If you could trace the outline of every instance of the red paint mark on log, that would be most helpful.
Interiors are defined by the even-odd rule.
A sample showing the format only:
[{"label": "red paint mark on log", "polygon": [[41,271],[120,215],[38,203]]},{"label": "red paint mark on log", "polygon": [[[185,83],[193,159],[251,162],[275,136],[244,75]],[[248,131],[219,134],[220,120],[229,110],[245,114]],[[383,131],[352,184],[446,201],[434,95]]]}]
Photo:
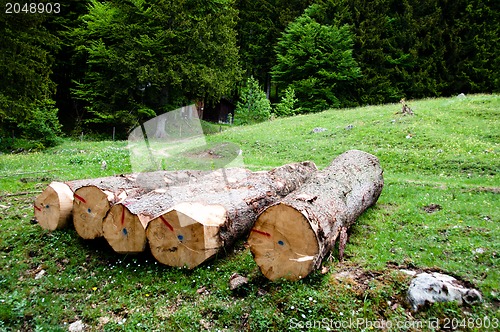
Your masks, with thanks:
[{"label": "red paint mark on log", "polygon": [[124,225],[125,213],[125,207],[123,207],[122,210],[121,220],[121,224],[122,226]]},{"label": "red paint mark on log", "polygon": [[261,231],[254,229],[250,230],[253,232],[255,232],[262,235],[269,237],[271,237],[271,234],[270,234],[266,232]]},{"label": "red paint mark on log", "polygon": [[35,205],[34,204],[34,208],[39,211],[40,211],[41,213],[42,209],[38,207]]},{"label": "red paint mark on log", "polygon": [[76,194],[74,194],[74,197],[81,201],[81,202],[86,203],[86,200],[82,197]]},{"label": "red paint mark on log", "polygon": [[174,232],[174,229],[170,223],[162,216],[160,216],[160,218],[165,225],[173,232]]}]

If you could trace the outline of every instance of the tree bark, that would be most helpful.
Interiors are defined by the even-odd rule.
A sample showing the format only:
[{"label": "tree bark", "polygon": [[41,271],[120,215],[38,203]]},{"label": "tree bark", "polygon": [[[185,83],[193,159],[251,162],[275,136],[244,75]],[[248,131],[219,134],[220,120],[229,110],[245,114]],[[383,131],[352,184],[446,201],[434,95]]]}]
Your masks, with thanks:
[{"label": "tree bark", "polygon": [[252,254],[263,275],[272,280],[283,278],[290,280],[297,280],[305,277],[315,269],[319,268],[325,256],[331,251],[340,234],[339,253],[341,260],[347,239],[347,230],[366,209],[376,203],[383,187],[383,171],[378,160],[375,156],[361,151],[351,150],[339,156],[328,167],[312,176],[302,187],[279,202],[269,207],[259,215],[248,239]]},{"label": "tree bark", "polygon": [[76,230],[81,237],[85,239],[94,239],[103,236],[103,221],[111,207],[119,202],[131,197],[142,195],[154,189],[164,189],[170,186],[184,184],[196,181],[210,173],[207,171],[161,171],[135,174],[123,176],[79,181],[75,183],[70,183],[70,187],[77,188],[74,192],[73,215],[73,220]]},{"label": "tree bark", "polygon": [[[97,221],[100,217],[107,212],[106,207],[111,205],[131,194],[135,195],[157,189],[190,182],[209,173],[208,171],[159,171],[153,172],[88,179],[60,182],[53,182],[35,199],[34,208],[35,217],[42,228],[53,230],[66,227],[69,223],[71,216],[76,217],[76,229],[83,238],[91,238],[92,234],[99,234],[102,228]],[[87,220],[93,225],[97,224],[97,230],[84,230]],[[84,187],[93,188],[83,190],[75,197],[73,193]],[[101,206],[95,211],[94,204]],[[76,213],[71,214],[76,206]],[[94,213],[99,210],[99,214]]]},{"label": "tree bark", "polygon": [[259,172],[251,173],[242,181],[228,183],[222,190],[201,193],[184,200],[150,221],[146,233],[152,254],[159,262],[167,265],[194,268],[210,258],[225,248],[232,246],[236,240],[246,235],[253,225],[258,214],[267,206],[277,201],[302,185],[317,169],[313,162],[303,162],[279,167],[267,172]]},{"label": "tree bark", "polygon": [[168,188],[153,190],[141,196],[131,197],[126,199],[111,207],[110,211],[103,222],[103,233],[104,237],[115,251],[121,253],[136,253],[144,251],[147,243],[146,236],[146,227],[151,220],[163,214],[173,206],[178,203],[208,191],[219,192],[229,183],[240,181],[247,177],[251,172],[241,168],[235,168],[231,169],[223,169],[210,172],[208,171],[196,171],[205,175],[199,177],[195,177],[193,181],[168,187]]}]

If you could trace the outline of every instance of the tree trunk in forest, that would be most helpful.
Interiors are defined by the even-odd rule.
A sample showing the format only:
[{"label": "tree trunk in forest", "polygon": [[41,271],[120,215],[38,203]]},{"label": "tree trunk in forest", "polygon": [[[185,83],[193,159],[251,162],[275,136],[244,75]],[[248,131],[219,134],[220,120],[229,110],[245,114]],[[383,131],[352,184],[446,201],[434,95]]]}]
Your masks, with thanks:
[{"label": "tree trunk in forest", "polygon": [[376,203],[383,187],[383,171],[376,156],[361,151],[351,150],[339,156],[328,167],[312,176],[305,184],[279,202],[269,207],[258,216],[248,240],[253,257],[264,276],[271,280],[282,278],[290,280],[297,280],[305,277],[315,269],[319,268],[324,257],[331,251],[340,234],[339,254],[342,258],[347,238],[347,230],[366,209]]},{"label": "tree trunk in forest", "polygon": [[191,197],[184,200],[150,221],[146,232],[152,254],[159,262],[167,265],[194,268],[213,256],[223,248],[227,248],[233,245],[236,240],[247,234],[253,225],[258,214],[267,206],[279,200],[298,188],[318,169],[311,161],[281,166],[268,172],[257,172],[250,174],[242,181],[229,183],[221,190],[206,192]]}]

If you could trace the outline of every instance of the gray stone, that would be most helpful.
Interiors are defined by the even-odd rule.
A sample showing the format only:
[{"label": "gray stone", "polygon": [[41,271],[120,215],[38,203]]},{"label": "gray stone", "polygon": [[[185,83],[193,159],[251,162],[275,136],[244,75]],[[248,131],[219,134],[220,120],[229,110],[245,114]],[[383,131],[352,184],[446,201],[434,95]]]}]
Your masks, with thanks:
[{"label": "gray stone", "polygon": [[233,273],[230,278],[229,282],[230,290],[234,290],[243,286],[247,284],[248,284],[248,278],[245,277],[237,273]]},{"label": "gray stone", "polygon": [[313,129],[312,132],[313,133],[318,133],[323,132],[328,130],[328,129],[320,127],[317,127]]},{"label": "gray stone", "polygon": [[410,276],[415,276],[416,274],[416,272],[411,270],[402,269],[398,270],[402,273],[403,273]]},{"label": "gray stone", "polygon": [[68,330],[71,332],[82,332],[84,331],[86,327],[82,320],[78,320],[69,325]]},{"label": "gray stone", "polygon": [[412,280],[408,292],[407,297],[412,307],[412,311],[416,311],[422,306],[426,304],[431,304],[437,302],[447,302],[456,301],[460,306],[464,303],[471,304],[482,301],[481,293],[475,289],[470,289],[460,285],[456,279],[447,275],[439,273],[420,273]]},{"label": "gray stone", "polygon": [[457,98],[462,99],[466,98],[466,95],[464,93],[460,93],[457,97]]},{"label": "gray stone", "polygon": [[46,271],[42,269],[43,270],[40,270],[37,274],[36,273],[35,280],[38,280],[42,278],[46,273]]}]

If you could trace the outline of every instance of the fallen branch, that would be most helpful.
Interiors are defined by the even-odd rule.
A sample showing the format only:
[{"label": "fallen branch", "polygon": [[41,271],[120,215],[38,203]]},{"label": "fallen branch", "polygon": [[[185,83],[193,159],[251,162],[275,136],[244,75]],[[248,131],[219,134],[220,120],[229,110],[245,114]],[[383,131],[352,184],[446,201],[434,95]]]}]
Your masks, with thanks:
[{"label": "fallen branch", "polygon": [[32,191],[30,192],[23,192],[17,193],[7,194],[0,196],[0,200],[1,200],[8,197],[12,197],[28,195],[40,194],[42,192],[40,191]]},{"label": "fallen branch", "polygon": [[52,170],[38,171],[24,172],[20,172],[7,175],[1,175],[0,178],[4,178],[17,176],[22,175],[34,174],[43,173],[49,173],[51,172],[60,171],[59,169],[56,169]]}]

